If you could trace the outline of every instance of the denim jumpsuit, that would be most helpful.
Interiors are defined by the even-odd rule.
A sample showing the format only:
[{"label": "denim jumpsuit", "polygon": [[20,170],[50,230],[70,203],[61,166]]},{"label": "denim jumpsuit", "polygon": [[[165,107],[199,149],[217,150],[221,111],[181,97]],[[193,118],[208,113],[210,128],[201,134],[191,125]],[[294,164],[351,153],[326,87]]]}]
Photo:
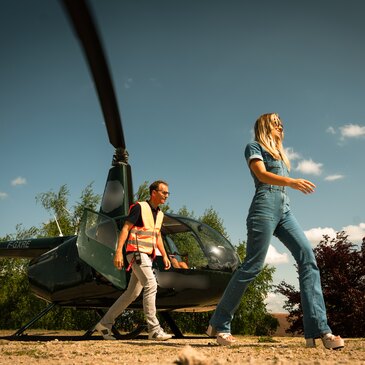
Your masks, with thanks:
[{"label": "denim jumpsuit", "polygon": [[[274,234],[290,251],[298,264],[301,301],[303,312],[304,332],[305,338],[317,338],[321,335],[331,332],[327,322],[325,305],[321,288],[320,275],[312,248],[303,231],[291,211],[285,187],[278,186],[261,183],[251,171],[255,183],[256,191],[249,209],[247,220],[247,253],[244,261],[234,273],[210,321],[210,325],[218,332],[225,333],[230,333],[230,325],[234,314],[248,285],[262,270],[271,239]],[[254,159],[259,159],[263,161],[267,171],[283,176],[288,176],[288,170],[283,160],[275,160],[257,141],[247,144],[245,151],[246,160],[248,164]]]}]

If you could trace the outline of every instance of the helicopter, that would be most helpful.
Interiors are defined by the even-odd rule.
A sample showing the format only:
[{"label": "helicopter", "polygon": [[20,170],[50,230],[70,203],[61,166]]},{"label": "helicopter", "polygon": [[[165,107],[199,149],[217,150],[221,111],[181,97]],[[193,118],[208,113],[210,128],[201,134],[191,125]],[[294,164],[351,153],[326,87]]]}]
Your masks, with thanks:
[{"label": "helicopter", "polygon": [[[106,182],[99,212],[85,209],[78,233],[71,236],[66,236],[17,240],[0,242],[0,256],[30,259],[27,271],[30,288],[33,294],[47,302],[48,306],[14,333],[13,337],[21,338],[25,331],[56,306],[96,310],[100,315],[104,309],[110,307],[128,286],[129,274],[124,270],[117,270],[112,263],[120,230],[128,214],[129,208],[133,201],[132,169],[128,162],[128,157],[121,119],[107,62],[94,20],[85,0],[62,0],[61,2],[79,40],[95,85],[103,115],[110,143],[115,149]],[[232,244],[221,234],[208,225],[194,219],[165,212],[161,233],[164,245],[172,263],[170,270],[165,270],[161,257],[157,256],[153,264],[158,286],[156,301],[156,308],[166,321],[176,338],[182,338],[183,335],[171,316],[170,312],[204,312],[214,310],[240,260]],[[113,327],[114,334],[119,338],[134,338],[145,328],[140,325],[137,329],[126,335],[122,335]],[[143,310],[141,295],[127,309]],[[84,338],[90,337],[93,331],[93,326],[85,333]]]}]

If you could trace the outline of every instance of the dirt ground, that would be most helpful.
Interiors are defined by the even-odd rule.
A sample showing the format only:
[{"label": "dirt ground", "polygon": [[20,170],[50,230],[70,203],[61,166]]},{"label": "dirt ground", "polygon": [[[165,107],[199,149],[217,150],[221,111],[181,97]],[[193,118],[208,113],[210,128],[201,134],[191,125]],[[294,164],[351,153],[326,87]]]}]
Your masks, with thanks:
[{"label": "dirt ground", "polygon": [[[13,334],[13,331],[0,331],[0,364],[35,364],[39,365],[48,364],[75,364],[79,365],[94,364],[126,364],[130,365],[137,364],[162,365],[169,364],[192,365],[249,364],[276,364],[280,365],[313,364],[347,364],[356,365],[365,364],[365,339],[346,339],[345,348],[337,351],[327,350],[319,342],[317,348],[307,349],[304,345],[304,339],[299,337],[276,337],[270,338],[246,337],[238,337],[239,344],[229,347],[223,347],[216,345],[215,340],[202,336],[192,336],[182,339],[172,339],[166,342],[158,342],[150,341],[143,335],[133,340],[104,341],[98,336],[93,336],[91,340],[80,340],[80,337],[70,340],[70,336],[80,336],[84,333],[76,332],[39,331],[33,330],[28,335],[15,341],[6,337]],[[39,336],[35,340],[33,336]]]}]

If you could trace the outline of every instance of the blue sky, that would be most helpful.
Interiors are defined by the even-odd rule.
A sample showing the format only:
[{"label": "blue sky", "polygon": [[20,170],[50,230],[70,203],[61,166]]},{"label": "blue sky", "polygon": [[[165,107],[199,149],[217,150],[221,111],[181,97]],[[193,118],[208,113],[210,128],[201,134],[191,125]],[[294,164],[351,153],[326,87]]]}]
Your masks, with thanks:
[{"label": "blue sky", "polygon": [[[252,180],[243,157],[243,149],[252,138],[252,126],[259,115],[268,112],[279,112],[285,127],[285,145],[288,149],[293,167],[291,175],[312,180],[317,186],[316,192],[309,196],[290,190],[292,208],[311,242],[317,244],[325,232],[330,234],[345,229],[354,243],[359,243],[365,234],[364,191],[365,114],[364,103],[365,25],[363,18],[365,4],[362,0],[252,1],[214,0],[93,0],[91,4],[100,30],[113,78],[131,164],[135,189],[146,180],[165,179],[170,183],[170,206],[175,211],[184,205],[198,216],[212,206],[223,220],[233,245],[246,239],[245,219],[254,190]],[[114,150],[109,143],[93,84],[79,45],[59,2],[50,0],[1,0],[0,39],[2,47],[0,62],[0,237],[15,232],[16,224],[21,223],[26,228],[53,218],[34,200],[37,193],[57,190],[66,183],[71,191],[70,208],[76,202],[83,188],[93,180],[95,192],[102,193]],[[276,266],[275,283],[284,280],[296,285],[297,280],[292,258],[284,246],[273,239],[267,261]],[[272,295],[269,299],[272,310],[278,311],[281,299]]]}]

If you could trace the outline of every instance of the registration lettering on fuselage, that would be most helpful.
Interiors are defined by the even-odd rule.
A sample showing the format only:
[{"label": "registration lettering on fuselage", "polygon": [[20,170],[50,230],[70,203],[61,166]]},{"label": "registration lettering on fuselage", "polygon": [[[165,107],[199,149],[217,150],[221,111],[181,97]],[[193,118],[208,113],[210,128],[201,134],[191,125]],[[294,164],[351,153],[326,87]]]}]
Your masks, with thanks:
[{"label": "registration lettering on fuselage", "polygon": [[12,241],[8,242],[7,247],[7,248],[18,249],[29,248],[31,241],[29,240],[15,240],[17,241]]}]

